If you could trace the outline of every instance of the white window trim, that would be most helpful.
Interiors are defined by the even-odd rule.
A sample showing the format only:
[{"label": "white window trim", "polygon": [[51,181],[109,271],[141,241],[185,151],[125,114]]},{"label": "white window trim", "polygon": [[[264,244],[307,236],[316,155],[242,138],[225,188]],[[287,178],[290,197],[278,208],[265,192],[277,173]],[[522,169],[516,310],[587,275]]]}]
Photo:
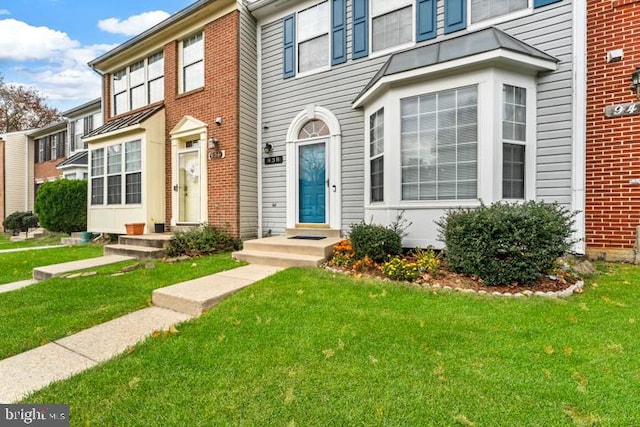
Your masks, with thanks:
[{"label": "white window trim", "polygon": [[[396,51],[407,49],[416,45],[416,0],[411,1],[411,6],[412,10],[411,17],[412,17],[411,22],[412,27],[411,34],[412,38],[411,41],[395,46],[390,47],[376,52],[373,51],[373,21],[374,17],[372,11],[372,0],[368,0],[368,9],[369,13],[367,25],[368,25],[368,36],[369,58],[374,58],[388,55]],[[392,11],[399,10],[400,9],[396,9]],[[390,11],[386,13],[393,12]]]},{"label": "white window trim", "polygon": [[[368,116],[367,125],[366,152],[367,158],[365,172],[369,178],[369,184],[367,193],[365,197],[370,205],[383,205],[386,199],[386,186],[384,181],[386,177],[384,164],[385,148],[384,144],[381,152],[371,157],[370,145],[371,147],[371,142],[370,138],[371,132],[370,118],[374,115],[377,115],[382,109],[383,113],[383,118],[386,113],[383,105]],[[371,195],[372,188],[371,187],[371,162],[381,157],[383,158],[383,180],[382,189],[383,191],[382,200],[378,201],[373,201]],[[383,120],[383,134],[382,138],[384,143],[385,134],[384,134],[386,126]]]},{"label": "white window trim", "polygon": [[472,0],[466,0],[467,14],[467,31],[474,31],[483,28],[496,25],[504,22],[509,21],[527,16],[533,13],[533,0],[528,0],[528,4],[527,8],[503,15],[490,18],[474,23],[471,22],[471,15],[472,5],[471,7]]},{"label": "white window trim", "polygon": [[[88,166],[89,174],[88,179],[89,203],[88,203],[90,207],[102,207],[106,206],[106,201],[105,197],[106,193],[105,186],[106,188],[106,150],[105,146],[89,150]],[[92,204],[93,196],[92,183],[94,178],[102,178],[103,188],[102,194],[103,198],[101,203]],[[102,173],[99,175],[93,175],[93,157],[96,150],[102,150]]]},{"label": "white window trim", "polygon": [[[188,93],[197,90],[201,89],[205,85],[206,79],[206,69],[205,64],[206,54],[205,43],[206,43],[204,30],[200,30],[192,33],[182,38],[179,43],[178,48],[178,93],[181,94]],[[184,41],[199,34],[202,35],[203,57],[202,61],[203,65],[203,74],[204,72],[203,84],[202,86],[187,90],[185,90],[185,83],[184,72],[185,68],[184,59]],[[187,65],[192,65],[199,61],[197,61]]]}]

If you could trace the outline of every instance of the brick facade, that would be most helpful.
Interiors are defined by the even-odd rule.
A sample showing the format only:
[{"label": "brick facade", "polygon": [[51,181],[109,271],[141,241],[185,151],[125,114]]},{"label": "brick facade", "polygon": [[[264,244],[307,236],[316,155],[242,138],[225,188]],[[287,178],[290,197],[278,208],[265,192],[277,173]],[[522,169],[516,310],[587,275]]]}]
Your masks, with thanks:
[{"label": "brick facade", "polygon": [[[227,227],[235,237],[239,235],[239,23],[239,11],[234,11],[206,25],[203,31],[205,82],[204,87],[184,94],[178,94],[178,41],[173,41],[164,47],[165,73],[166,159],[171,159],[171,138],[169,133],[186,114],[208,124],[208,138],[215,137],[219,142],[219,148],[225,150],[226,158],[207,161],[208,220],[211,225]],[[165,164],[166,190],[166,218],[172,218],[172,162],[168,160]],[[223,119],[223,125],[218,125],[214,122],[218,116]]]},{"label": "brick facade", "polygon": [[[636,261],[636,229],[640,224],[640,185],[629,182],[640,177],[640,116],[605,118],[604,111],[606,106],[640,101],[630,89],[631,75],[640,63],[640,46],[637,41],[638,27],[640,23],[640,2],[627,0],[588,0],[587,5],[587,124],[586,147],[586,207],[585,211],[587,252],[590,256],[631,261]],[[625,52],[621,61],[607,63],[607,52],[621,48]]]}]

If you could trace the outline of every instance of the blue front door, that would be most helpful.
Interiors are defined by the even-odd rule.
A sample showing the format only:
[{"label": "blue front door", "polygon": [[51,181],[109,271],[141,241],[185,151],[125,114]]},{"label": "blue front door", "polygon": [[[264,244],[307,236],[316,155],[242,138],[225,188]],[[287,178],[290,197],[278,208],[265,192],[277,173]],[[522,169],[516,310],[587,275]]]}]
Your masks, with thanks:
[{"label": "blue front door", "polygon": [[299,216],[298,221],[301,223],[317,223],[322,224],[326,223],[326,183],[325,142],[318,143],[298,145],[298,184]]}]

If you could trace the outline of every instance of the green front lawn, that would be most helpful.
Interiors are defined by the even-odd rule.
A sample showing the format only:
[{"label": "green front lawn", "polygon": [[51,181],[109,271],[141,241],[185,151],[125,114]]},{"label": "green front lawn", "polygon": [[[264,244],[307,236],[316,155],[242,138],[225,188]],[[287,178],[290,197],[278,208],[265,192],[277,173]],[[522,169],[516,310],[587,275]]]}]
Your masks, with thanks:
[{"label": "green front lawn", "polygon": [[40,246],[45,246],[60,245],[61,239],[64,235],[55,234],[39,238],[28,239],[23,241],[11,242],[10,238],[11,238],[10,234],[0,233],[0,250]]},{"label": "green front lawn", "polygon": [[0,284],[4,284],[29,279],[33,277],[32,273],[34,268],[83,259],[97,257],[103,255],[103,247],[98,245],[80,245],[76,246],[20,251],[17,252],[0,253],[0,265],[4,266],[0,270]]},{"label": "green front lawn", "polygon": [[491,426],[640,425],[640,318],[640,268],[620,265],[593,278],[583,294],[564,300],[535,297],[512,299],[432,291],[374,281],[356,279],[319,270],[289,269],[258,283],[229,298],[201,318],[179,326],[177,334],[148,339],[133,352],[32,395],[25,403],[70,403],[72,425],[183,426],[187,425],[332,426],[370,425],[405,426]]},{"label": "green front lawn", "polygon": [[16,354],[145,307],[149,305],[152,291],[157,288],[230,269],[241,265],[227,253],[204,257],[189,261],[171,264],[159,261],[154,263],[157,267],[153,269],[140,268],[121,276],[110,276],[124,266],[134,264],[134,260],[91,270],[98,272],[97,276],[70,278],[55,278],[15,291],[0,294],[0,359]]}]

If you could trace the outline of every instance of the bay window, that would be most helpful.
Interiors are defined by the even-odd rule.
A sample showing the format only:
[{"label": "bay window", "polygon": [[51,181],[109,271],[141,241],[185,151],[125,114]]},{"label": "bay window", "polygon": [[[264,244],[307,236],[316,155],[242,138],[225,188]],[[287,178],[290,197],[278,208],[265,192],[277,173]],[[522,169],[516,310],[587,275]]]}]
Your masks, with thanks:
[{"label": "bay window", "polygon": [[126,204],[136,204],[141,203],[141,196],[142,192],[141,183],[141,172],[142,166],[141,153],[141,142],[139,140],[125,143],[125,198]]},{"label": "bay window", "polygon": [[108,146],[107,151],[107,205],[122,204],[122,193],[121,186],[122,188],[121,165],[121,144]]},{"label": "bay window", "polygon": [[[91,150],[91,205],[97,205],[104,204],[106,192],[106,205],[138,204],[142,203],[142,147],[140,139],[119,144],[111,145],[105,148]],[[105,151],[106,153],[106,175],[105,172]],[[106,176],[106,189],[105,186],[105,174]]]}]

